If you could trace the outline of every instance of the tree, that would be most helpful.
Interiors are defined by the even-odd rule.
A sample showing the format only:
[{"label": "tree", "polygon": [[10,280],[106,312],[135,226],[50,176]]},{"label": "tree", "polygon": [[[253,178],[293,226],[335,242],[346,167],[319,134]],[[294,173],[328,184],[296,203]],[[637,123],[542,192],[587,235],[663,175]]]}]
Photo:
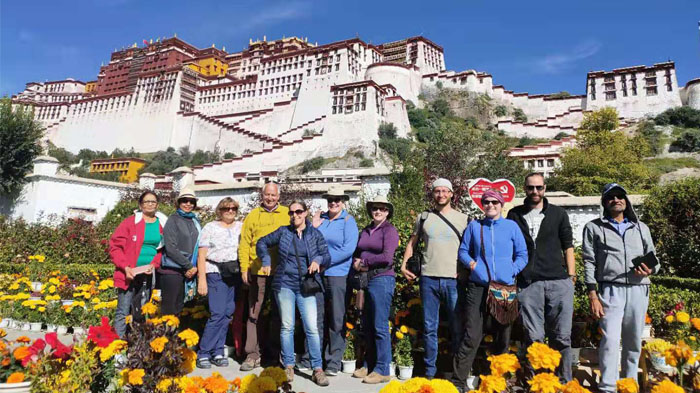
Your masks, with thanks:
[{"label": "tree", "polygon": [[[185,165],[186,161],[184,157],[176,152],[174,148],[170,147],[164,151],[159,151],[155,153],[151,161],[141,169],[140,173],[152,173],[157,175],[161,175],[169,172],[181,166]],[[189,156],[189,151],[187,151],[187,152]]]},{"label": "tree", "polygon": [[647,192],[656,182],[656,175],[646,166],[642,162],[643,155],[648,151],[648,147],[642,138],[630,138],[621,132],[612,132],[617,125],[617,112],[611,108],[604,108],[586,115],[577,134],[577,147],[566,150],[561,159],[561,164],[549,182],[551,189],[569,192],[578,195],[598,195],[604,185],[611,182],[616,182],[621,184],[631,192]]},{"label": "tree", "polygon": [[378,134],[380,139],[384,138],[391,139],[396,139],[397,135],[397,130],[396,126],[392,123],[390,123],[382,122],[378,128]]},{"label": "tree", "polygon": [[657,125],[673,125],[688,128],[700,128],[700,111],[687,106],[680,107],[669,109],[658,115],[654,120]]},{"label": "tree", "polygon": [[664,274],[695,278],[700,277],[700,232],[700,222],[697,218],[700,214],[700,178],[687,178],[682,180],[662,186],[654,187],[644,202],[644,221],[649,227],[655,242],[659,259],[664,262]]},{"label": "tree", "polygon": [[676,151],[687,152],[695,152],[700,151],[700,130],[696,129],[688,129],[681,134],[677,139],[672,142],[671,146],[672,150]]},{"label": "tree", "polygon": [[11,99],[5,97],[0,100],[0,147],[0,190],[1,194],[11,194],[17,192],[26,181],[25,175],[33,168],[33,161],[41,152],[40,139],[43,133],[41,125],[34,120],[34,114],[32,109],[18,104],[13,110]]},{"label": "tree", "polygon": [[515,121],[524,123],[528,120],[526,115],[522,109],[520,108],[514,108],[512,112]]},{"label": "tree", "polygon": [[638,135],[643,139],[644,139],[649,148],[649,156],[655,156],[663,152],[664,142],[663,132],[657,129],[652,122],[646,121],[641,123],[637,129]]}]

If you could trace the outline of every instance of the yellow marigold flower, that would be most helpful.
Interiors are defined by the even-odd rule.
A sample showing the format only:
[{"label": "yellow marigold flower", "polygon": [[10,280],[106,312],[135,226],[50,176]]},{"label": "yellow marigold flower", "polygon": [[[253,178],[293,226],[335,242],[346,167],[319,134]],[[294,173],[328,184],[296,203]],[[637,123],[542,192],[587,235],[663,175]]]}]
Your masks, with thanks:
[{"label": "yellow marigold flower", "polygon": [[402,332],[398,331],[395,334],[397,338],[398,339],[400,340],[404,338],[404,334]]},{"label": "yellow marigold flower", "polygon": [[412,393],[416,391],[421,387],[426,384],[431,382],[425,378],[419,377],[414,377],[416,378],[411,378],[405,382],[404,382],[399,391],[399,393]]},{"label": "yellow marigold flower", "polygon": [[67,383],[71,375],[71,371],[69,370],[63,370],[65,371],[61,372],[61,376],[59,380],[60,383],[63,384]]},{"label": "yellow marigold flower", "polygon": [[679,341],[678,343],[665,351],[664,355],[666,363],[674,367],[688,363],[693,357],[693,353],[691,348],[683,341]]},{"label": "yellow marigold flower", "polygon": [[498,375],[503,376],[504,374],[513,373],[520,368],[519,362],[516,355],[510,354],[503,354],[501,355],[493,355],[488,357],[487,360],[490,361],[490,369],[492,375]]},{"label": "yellow marigold flower", "polygon": [[558,367],[561,359],[561,352],[554,350],[545,344],[537,342],[534,342],[527,350],[527,357],[532,366],[535,370],[542,369],[547,369],[553,371]]},{"label": "yellow marigold flower", "polygon": [[684,393],[684,389],[667,379],[664,380],[657,384],[652,388],[651,393]]},{"label": "yellow marigold flower", "polygon": [[46,307],[42,306],[41,305],[38,309],[38,311],[42,313],[46,311]]},{"label": "yellow marigold flower", "polygon": [[156,386],[157,391],[159,392],[166,393],[170,387],[173,383],[173,379],[171,378],[165,378],[160,381]]},{"label": "yellow marigold flower", "polygon": [[564,386],[562,390],[562,393],[591,393],[591,391],[585,388],[575,379],[573,379],[565,385]]},{"label": "yellow marigold flower", "polygon": [[616,386],[618,393],[639,393],[639,387],[635,379],[631,378],[626,378],[617,381]]},{"label": "yellow marigold flower", "polygon": [[432,389],[436,392],[441,393],[458,393],[457,388],[449,381],[443,379],[439,379],[435,378],[430,381],[430,385]]},{"label": "yellow marigold flower", "polygon": [[51,277],[48,282],[53,285],[59,285],[60,283],[60,282],[57,278],[53,277]]},{"label": "yellow marigold flower", "polygon": [[287,377],[285,372],[282,368],[278,367],[267,367],[260,373],[259,377],[269,377],[273,379],[276,383],[278,388],[282,386],[283,383],[287,381]]},{"label": "yellow marigold flower", "polygon": [[681,323],[687,323],[690,319],[690,315],[687,313],[683,311],[679,311],[681,312],[676,313],[676,320]]},{"label": "yellow marigold flower", "polygon": [[178,318],[179,317],[177,317],[173,315],[166,315],[161,318],[163,322],[165,322],[167,326],[172,327],[178,327],[180,322]]},{"label": "yellow marigold flower", "polygon": [[165,345],[169,340],[165,337],[162,336],[152,340],[149,345],[154,352],[161,353],[163,350]]},{"label": "yellow marigold flower", "polygon": [[157,313],[157,306],[150,302],[149,302],[145,304],[144,304],[141,309],[142,313],[150,315],[153,315]]},{"label": "yellow marigold flower", "polygon": [[689,320],[691,324],[695,329],[700,331],[700,318],[693,318]]},{"label": "yellow marigold flower", "polygon": [[502,376],[494,375],[490,375],[486,376],[482,375],[480,377],[479,393],[500,393],[506,390],[506,380]]},{"label": "yellow marigold flower", "polygon": [[394,380],[392,380],[382,388],[379,392],[380,393],[399,393],[400,390],[402,385],[400,381]]},{"label": "yellow marigold flower", "polygon": [[528,383],[531,387],[531,392],[538,393],[555,393],[561,389],[563,385],[559,382],[559,378],[555,375],[551,373],[541,373],[535,375]]},{"label": "yellow marigold flower", "polygon": [[407,334],[408,332],[408,328],[404,325],[403,324],[400,328],[400,332],[404,334]]},{"label": "yellow marigold flower", "polygon": [[194,330],[190,329],[187,329],[177,334],[179,335],[177,336],[184,341],[187,347],[191,347],[197,344],[199,340],[199,336],[198,335]]},{"label": "yellow marigold flower", "polygon": [[696,375],[693,380],[693,387],[695,391],[700,391],[700,374],[696,374]]},{"label": "yellow marigold flower", "polygon": [[273,392],[277,390],[277,385],[275,381],[269,377],[263,376],[257,378],[253,381],[251,383],[247,390],[251,393],[256,393]]},{"label": "yellow marigold flower", "polygon": [[675,319],[673,315],[669,315],[665,317],[665,321],[668,323],[670,323],[674,322]]},{"label": "yellow marigold flower", "polygon": [[257,380],[257,375],[253,374],[248,374],[241,379],[239,391],[241,393],[248,393],[251,384],[256,378]]},{"label": "yellow marigold flower", "polygon": [[128,372],[128,383],[132,385],[142,385],[143,383],[143,376],[145,375],[145,371],[142,369],[135,369]]},{"label": "yellow marigold flower", "polygon": [[154,325],[158,325],[162,323],[163,321],[163,319],[159,317],[157,318],[151,318],[146,320],[146,322],[150,323]]},{"label": "yellow marigold flower", "polygon": [[127,315],[125,318],[125,323],[127,324],[131,324],[133,319],[133,316],[131,315]]},{"label": "yellow marigold flower", "polygon": [[113,288],[114,286],[113,280],[111,279],[105,279],[99,283],[98,288],[100,290],[105,290],[109,288]]},{"label": "yellow marigold flower", "polygon": [[190,373],[195,369],[196,365],[197,354],[193,351],[187,348],[182,348],[181,351],[184,358],[184,361],[183,366],[186,372]]}]

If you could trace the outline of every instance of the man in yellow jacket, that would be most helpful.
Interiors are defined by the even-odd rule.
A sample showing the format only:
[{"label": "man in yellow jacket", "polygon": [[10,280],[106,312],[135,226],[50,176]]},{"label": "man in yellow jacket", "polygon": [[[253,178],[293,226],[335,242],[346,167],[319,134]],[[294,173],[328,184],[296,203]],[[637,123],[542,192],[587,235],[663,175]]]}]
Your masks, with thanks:
[{"label": "man in yellow jacket", "polygon": [[[244,220],[239,247],[239,260],[243,282],[249,286],[248,299],[248,319],[246,327],[247,333],[245,348],[247,356],[240,368],[241,371],[249,371],[260,366],[261,358],[261,352],[260,345],[261,341],[267,343],[271,358],[275,360],[279,360],[279,322],[273,329],[269,324],[258,320],[266,300],[272,297],[270,286],[272,281],[271,273],[276,267],[276,251],[273,255],[271,270],[262,268],[262,264],[256,253],[256,245],[258,240],[282,226],[289,225],[290,221],[288,213],[288,208],[279,204],[279,186],[275,183],[266,183],[262,189],[262,205],[252,210]],[[275,314],[277,308],[273,304],[272,309]]]}]

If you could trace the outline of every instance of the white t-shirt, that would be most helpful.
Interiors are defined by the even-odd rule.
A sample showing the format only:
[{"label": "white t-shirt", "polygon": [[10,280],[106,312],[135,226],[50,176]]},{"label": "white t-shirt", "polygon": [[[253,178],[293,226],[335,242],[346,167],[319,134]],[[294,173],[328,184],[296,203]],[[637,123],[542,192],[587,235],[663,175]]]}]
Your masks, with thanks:
[{"label": "white t-shirt", "polygon": [[[238,250],[242,226],[242,222],[238,221],[234,222],[231,227],[225,228],[220,221],[215,221],[206,225],[202,230],[199,247],[207,248],[207,259],[216,262],[226,262],[238,260]],[[220,273],[217,266],[210,263],[206,263],[206,273]]]},{"label": "white t-shirt", "polygon": [[526,221],[528,225],[530,237],[534,240],[532,241],[536,240],[541,224],[545,216],[542,212],[542,209],[532,208],[528,213],[523,216]]}]

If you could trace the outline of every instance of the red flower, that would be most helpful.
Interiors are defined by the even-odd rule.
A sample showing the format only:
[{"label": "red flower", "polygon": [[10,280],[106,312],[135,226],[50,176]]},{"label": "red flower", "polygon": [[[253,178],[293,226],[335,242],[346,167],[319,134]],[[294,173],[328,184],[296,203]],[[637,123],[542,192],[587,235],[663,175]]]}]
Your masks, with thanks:
[{"label": "red flower", "polygon": [[41,339],[37,339],[29,348],[30,355],[24,358],[21,363],[23,367],[26,367],[29,362],[33,360],[37,360],[40,353],[44,350],[46,346],[46,342]]},{"label": "red flower", "polygon": [[53,357],[58,358],[65,360],[67,359],[72,351],[72,347],[67,346],[63,344],[59,341],[57,337],[57,333],[53,332],[54,333],[49,333],[45,335],[46,343],[52,347],[53,351]]},{"label": "red flower", "polygon": [[88,334],[88,339],[94,342],[98,347],[105,348],[116,339],[120,338],[119,337],[110,325],[108,317],[102,317],[100,326],[93,326],[89,327]]}]

